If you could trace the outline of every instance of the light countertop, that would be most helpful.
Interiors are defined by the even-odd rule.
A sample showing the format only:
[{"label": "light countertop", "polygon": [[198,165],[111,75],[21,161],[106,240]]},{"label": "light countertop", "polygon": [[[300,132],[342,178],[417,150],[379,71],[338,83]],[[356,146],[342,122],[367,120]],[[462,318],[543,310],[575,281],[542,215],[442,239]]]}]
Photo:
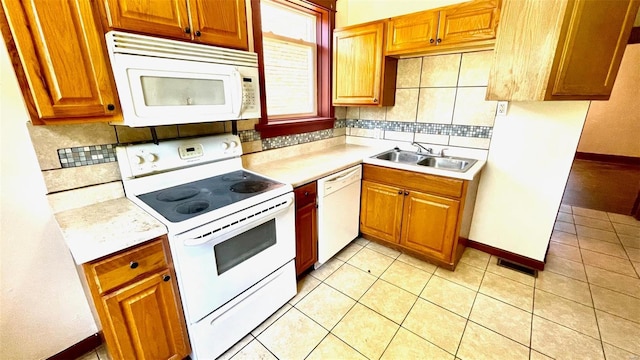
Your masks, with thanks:
[{"label": "light countertop", "polygon": [[56,219],[74,259],[77,264],[82,264],[158,237],[167,233],[167,227],[126,198],[119,198],[74,209],[63,211],[54,215]]},{"label": "light countertop", "polygon": [[254,165],[246,166],[250,170],[292,185],[296,187],[361,163],[365,163],[399,169],[466,180],[473,180],[485,166],[486,160],[478,160],[470,169],[463,173],[416,165],[396,163],[385,160],[374,159],[370,157],[391,149],[387,147],[378,147],[349,144],[343,144],[300,156],[280,159]]}]

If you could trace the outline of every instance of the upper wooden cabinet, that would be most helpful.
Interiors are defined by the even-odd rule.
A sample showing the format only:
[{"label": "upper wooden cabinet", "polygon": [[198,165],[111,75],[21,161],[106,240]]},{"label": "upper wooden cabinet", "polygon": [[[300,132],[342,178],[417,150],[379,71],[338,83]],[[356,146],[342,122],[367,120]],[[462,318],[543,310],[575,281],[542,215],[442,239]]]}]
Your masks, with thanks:
[{"label": "upper wooden cabinet", "polygon": [[180,39],[185,39],[212,45],[248,50],[247,22],[245,0],[177,0],[157,1],[135,0],[104,0],[104,11],[108,26],[113,29],[129,31],[152,35],[157,35]]},{"label": "upper wooden cabinet", "polygon": [[640,2],[636,0],[603,1],[599,0],[574,0],[552,1],[524,0],[505,2],[501,16],[500,32],[495,47],[495,59],[490,73],[487,94],[489,100],[534,101],[547,100],[607,100],[610,95]]},{"label": "upper wooden cabinet", "polygon": [[501,2],[500,0],[478,0],[469,2],[421,12],[390,18],[388,22],[386,49],[386,55],[406,55],[426,53],[434,51],[443,51],[449,48],[453,48],[457,50],[470,49],[491,48],[495,41]]},{"label": "upper wooden cabinet", "polygon": [[333,36],[333,105],[359,105],[390,106],[394,104],[395,98],[395,85],[397,65],[397,59],[384,57],[384,46],[385,20],[359,25],[351,26],[335,30]]},{"label": "upper wooden cabinet", "polygon": [[36,0],[30,1],[2,0],[2,13],[0,19],[4,33],[8,22],[10,35],[5,32],[5,38],[27,106],[34,124],[90,120],[99,120],[112,121],[121,116],[119,105],[108,63],[102,28],[96,18],[90,1],[58,1]]}]

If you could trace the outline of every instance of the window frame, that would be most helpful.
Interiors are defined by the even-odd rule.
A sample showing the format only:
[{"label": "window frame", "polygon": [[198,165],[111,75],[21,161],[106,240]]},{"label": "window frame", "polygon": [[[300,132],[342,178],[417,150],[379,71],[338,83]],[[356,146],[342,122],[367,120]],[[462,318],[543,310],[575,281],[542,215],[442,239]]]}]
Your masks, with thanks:
[{"label": "window frame", "polygon": [[297,134],[333,128],[335,120],[331,94],[332,50],[332,39],[335,26],[335,0],[270,0],[270,1],[315,14],[316,20],[317,66],[317,116],[279,116],[269,118],[267,114],[266,92],[265,88],[263,44],[260,0],[251,0],[254,45],[254,49],[258,56],[259,83],[261,107],[261,116],[259,123],[255,125],[255,129],[260,132],[262,138],[267,138],[285,135]]}]

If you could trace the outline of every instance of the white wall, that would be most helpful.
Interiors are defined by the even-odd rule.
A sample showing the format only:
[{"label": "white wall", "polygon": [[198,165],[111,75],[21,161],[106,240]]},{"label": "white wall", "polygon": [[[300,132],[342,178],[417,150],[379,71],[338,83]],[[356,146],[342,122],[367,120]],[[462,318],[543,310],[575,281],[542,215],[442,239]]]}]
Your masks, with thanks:
[{"label": "white wall", "polygon": [[541,261],[544,257],[581,133],[589,106],[589,101],[564,101],[560,102],[510,102],[507,117],[496,116],[487,164],[481,176],[469,239]]},{"label": "white wall", "polygon": [[18,85],[9,60],[5,44],[1,41],[0,52],[0,202],[0,359],[37,359],[52,356],[96,332],[97,328],[81,286],[75,266],[50,209],[45,196],[46,190],[26,126],[28,117]]},{"label": "white wall", "polygon": [[640,157],[640,104],[638,91],[640,90],[640,44],[631,44],[626,46],[625,52],[622,61],[609,101],[593,101],[590,106],[583,132],[578,147],[578,151],[588,153],[603,154],[636,157]]}]

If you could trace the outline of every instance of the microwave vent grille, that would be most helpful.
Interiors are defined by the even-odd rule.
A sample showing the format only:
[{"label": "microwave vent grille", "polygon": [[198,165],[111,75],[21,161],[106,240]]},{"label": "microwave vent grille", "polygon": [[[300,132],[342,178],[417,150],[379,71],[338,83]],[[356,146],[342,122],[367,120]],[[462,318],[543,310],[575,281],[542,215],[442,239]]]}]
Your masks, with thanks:
[{"label": "microwave vent grille", "polygon": [[240,66],[257,67],[258,62],[256,53],[207,45],[189,43],[185,42],[116,31],[110,31],[105,35],[108,49],[110,56],[117,54],[126,54],[195,61]]}]

